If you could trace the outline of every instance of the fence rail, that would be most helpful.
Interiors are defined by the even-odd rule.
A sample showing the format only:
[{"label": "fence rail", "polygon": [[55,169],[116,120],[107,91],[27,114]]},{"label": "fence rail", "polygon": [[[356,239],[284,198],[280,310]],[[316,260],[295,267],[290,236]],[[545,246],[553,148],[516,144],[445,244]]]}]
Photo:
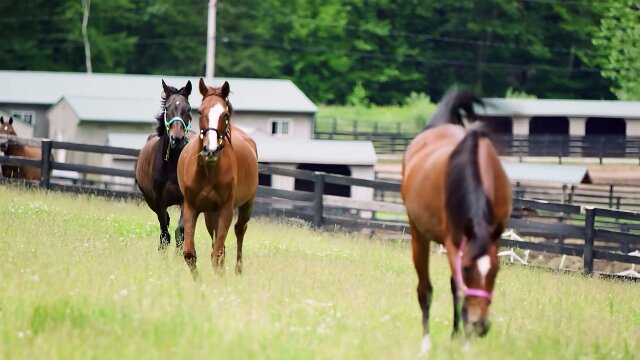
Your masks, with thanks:
[{"label": "fence rail", "polygon": [[[573,158],[578,157],[597,158],[601,164],[604,158],[632,158],[640,160],[640,137],[608,135],[601,136],[597,135],[580,136],[536,134],[521,135],[494,134],[492,137],[501,156],[517,157],[521,160],[525,157],[557,157],[560,164],[563,159],[569,157]],[[372,142],[377,153],[386,154],[403,153],[416,134],[412,133],[391,132],[323,130],[317,129],[313,132],[316,139],[368,140]]]},{"label": "fence rail", "polygon": [[[530,236],[536,239],[522,240],[504,239],[500,245],[508,247],[582,257],[584,272],[592,273],[595,260],[605,260],[640,265],[640,257],[628,254],[635,250],[640,250],[640,212],[625,211],[587,207],[564,203],[515,198],[513,202],[514,211],[508,225],[522,236]],[[404,207],[397,202],[365,201],[326,195],[324,189],[326,184],[332,184],[371,188],[379,191],[398,192],[401,186],[396,182],[359,179],[344,176],[299,170],[284,169],[273,166],[260,165],[260,173],[291,177],[313,182],[313,192],[286,190],[260,186],[254,213],[298,218],[310,222],[316,227],[338,227],[355,231],[374,231],[392,236],[406,236],[408,229]],[[0,136],[0,141],[32,145],[39,144],[44,155],[42,162],[6,156],[0,156],[0,164],[39,166],[43,169],[57,169],[130,178],[134,176],[133,171],[76,164],[67,164],[54,161],[49,156],[52,150],[59,149],[131,156],[138,155],[136,150],[93,145],[55,142],[44,140],[37,142],[10,137]],[[44,171],[39,186],[47,189],[80,193],[89,193],[112,197],[140,198],[139,192],[121,191],[84,186],[59,184],[51,181],[48,171]]]}]

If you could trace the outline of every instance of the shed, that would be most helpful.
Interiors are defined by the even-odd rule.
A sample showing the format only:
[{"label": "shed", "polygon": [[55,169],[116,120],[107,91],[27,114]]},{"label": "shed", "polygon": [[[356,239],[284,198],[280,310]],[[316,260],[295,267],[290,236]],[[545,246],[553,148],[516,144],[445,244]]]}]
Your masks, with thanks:
[{"label": "shed", "polygon": [[586,184],[591,184],[592,180],[586,167],[582,166],[566,165],[558,165],[504,162],[503,160],[502,164],[504,169],[512,183],[520,181],[523,182],[541,182],[560,183],[569,185]]}]

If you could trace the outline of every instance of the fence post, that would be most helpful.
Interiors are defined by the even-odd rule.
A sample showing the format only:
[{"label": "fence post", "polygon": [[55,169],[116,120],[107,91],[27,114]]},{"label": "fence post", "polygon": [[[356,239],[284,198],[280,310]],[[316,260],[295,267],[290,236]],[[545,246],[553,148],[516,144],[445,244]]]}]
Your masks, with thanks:
[{"label": "fence post", "polygon": [[321,227],[323,223],[323,197],[325,181],[325,173],[319,172],[314,172],[314,189],[313,212],[314,219],[313,226],[317,228]]},{"label": "fence post", "polygon": [[50,182],[51,160],[51,156],[52,144],[51,140],[41,140],[41,176],[40,187],[46,189],[50,189]]},{"label": "fence post", "polygon": [[587,208],[585,214],[585,241],[583,255],[584,266],[584,270],[585,274],[589,274],[593,272],[593,253],[595,230],[595,210],[592,208]]},{"label": "fence post", "polygon": [[613,206],[613,185],[609,185],[609,208],[612,208]]}]

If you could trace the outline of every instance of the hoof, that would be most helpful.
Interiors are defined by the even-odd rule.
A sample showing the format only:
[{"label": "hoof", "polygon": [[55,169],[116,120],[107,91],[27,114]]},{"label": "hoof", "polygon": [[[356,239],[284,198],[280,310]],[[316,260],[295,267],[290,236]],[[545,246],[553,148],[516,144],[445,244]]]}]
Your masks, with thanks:
[{"label": "hoof", "polygon": [[432,345],[431,342],[430,335],[426,334],[423,338],[421,343],[421,347],[420,352],[418,356],[421,357],[426,357],[430,351]]}]

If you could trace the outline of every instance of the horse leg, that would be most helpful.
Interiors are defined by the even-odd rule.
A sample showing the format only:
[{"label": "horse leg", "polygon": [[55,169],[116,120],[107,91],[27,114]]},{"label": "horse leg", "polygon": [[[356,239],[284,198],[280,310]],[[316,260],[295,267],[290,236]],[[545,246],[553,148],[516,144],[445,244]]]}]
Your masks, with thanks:
[{"label": "horse leg", "polygon": [[235,234],[237,239],[237,254],[236,269],[235,267],[236,274],[242,274],[242,248],[244,236],[246,232],[247,228],[247,224],[251,217],[253,204],[253,199],[239,207],[238,218],[234,227]]},{"label": "horse leg", "polygon": [[191,206],[185,202],[182,211],[184,228],[184,232],[183,255],[185,260],[191,271],[194,280],[198,279],[198,274],[196,264],[197,259],[194,241],[194,237],[196,222],[199,213]]},{"label": "horse leg", "polygon": [[181,207],[180,218],[178,224],[178,225],[175,231],[176,246],[176,250],[181,250],[183,246],[184,240],[184,223],[182,209],[182,205]]},{"label": "horse leg", "polygon": [[416,270],[418,277],[417,295],[419,304],[422,311],[423,337],[421,344],[421,354],[427,353],[431,347],[431,343],[428,324],[429,322],[429,312],[433,293],[432,285],[429,278],[429,240],[419,235],[414,225],[410,222],[410,230],[412,238],[412,249],[414,266]]},{"label": "horse leg", "polygon": [[452,337],[455,337],[459,332],[460,313],[459,310],[459,300],[458,296],[457,285],[453,275],[450,279],[451,290],[453,299],[453,326]]},{"label": "horse leg", "polygon": [[222,274],[224,270],[225,250],[225,242],[227,234],[233,218],[233,208],[230,202],[229,205],[220,209],[217,220],[215,243],[214,242],[211,257],[212,265],[219,274]]},{"label": "horse leg", "polygon": [[170,238],[171,240],[170,234],[168,230],[170,219],[168,212],[167,213],[166,208],[160,207],[159,211],[157,211],[157,215],[160,226],[161,231],[160,236],[159,250],[164,250],[170,243]]}]

